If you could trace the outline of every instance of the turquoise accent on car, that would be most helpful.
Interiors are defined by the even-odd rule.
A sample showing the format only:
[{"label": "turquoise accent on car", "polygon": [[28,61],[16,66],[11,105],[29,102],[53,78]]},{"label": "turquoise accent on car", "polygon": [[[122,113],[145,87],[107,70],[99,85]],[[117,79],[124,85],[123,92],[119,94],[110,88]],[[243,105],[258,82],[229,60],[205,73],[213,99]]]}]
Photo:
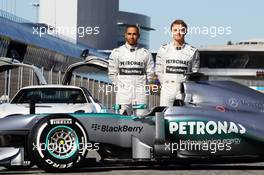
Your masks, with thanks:
[{"label": "turquoise accent on car", "polygon": [[[108,118],[123,119],[128,119],[132,120],[139,117],[135,116],[128,116],[119,114],[111,113],[66,113],[66,114],[77,118],[82,117],[89,117],[93,118],[91,117],[102,118]],[[46,113],[48,114],[38,114],[34,116],[44,117],[50,115],[50,114]]]},{"label": "turquoise accent on car", "polygon": [[146,109],[147,107],[147,105],[145,104],[135,104],[137,105],[132,105],[132,108],[135,109]]},{"label": "turquoise accent on car", "polygon": [[113,104],[112,108],[115,110],[120,110],[121,109],[121,105],[119,104]]},{"label": "turquoise accent on car", "polygon": [[89,117],[104,118],[108,118],[123,119],[131,119],[131,120],[139,117],[135,116],[128,116],[119,114],[109,113],[84,113],[80,114],[68,114],[77,118],[82,117]]},{"label": "turquoise accent on car", "polygon": [[256,87],[256,90],[264,91],[264,87]]}]

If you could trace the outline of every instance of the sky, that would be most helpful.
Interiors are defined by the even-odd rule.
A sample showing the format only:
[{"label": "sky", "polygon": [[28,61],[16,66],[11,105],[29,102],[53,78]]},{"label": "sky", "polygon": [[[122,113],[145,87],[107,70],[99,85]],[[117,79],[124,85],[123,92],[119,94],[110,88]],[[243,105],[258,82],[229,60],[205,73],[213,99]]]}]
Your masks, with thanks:
[{"label": "sky", "polygon": [[165,32],[164,27],[166,28],[170,26],[171,22],[175,19],[183,19],[193,29],[198,26],[202,30],[200,32],[193,30],[186,38],[187,42],[197,47],[201,46],[212,45],[225,44],[229,41],[236,42],[242,41],[254,38],[264,38],[264,1],[262,0],[207,0],[120,0],[120,10],[129,11],[144,14],[151,17],[151,26],[157,30],[151,33],[150,38],[150,46],[152,49],[156,49],[163,43],[167,43],[171,41],[171,36]]},{"label": "sky", "polygon": [[[187,23],[190,30],[186,38],[187,42],[197,47],[211,45],[226,44],[228,41],[237,42],[255,38],[264,38],[264,9],[263,11],[264,4],[264,0],[220,0],[171,0],[120,0],[119,5],[119,10],[143,14],[151,17],[151,27],[155,29],[150,35],[150,50],[156,50],[163,44],[171,41],[171,36],[168,30],[172,21],[176,19],[182,19]],[[36,20],[36,8],[31,5],[39,0],[0,0],[0,6],[5,6],[5,1],[13,1],[14,5],[16,2],[16,8],[8,7],[19,16],[34,21]]]}]

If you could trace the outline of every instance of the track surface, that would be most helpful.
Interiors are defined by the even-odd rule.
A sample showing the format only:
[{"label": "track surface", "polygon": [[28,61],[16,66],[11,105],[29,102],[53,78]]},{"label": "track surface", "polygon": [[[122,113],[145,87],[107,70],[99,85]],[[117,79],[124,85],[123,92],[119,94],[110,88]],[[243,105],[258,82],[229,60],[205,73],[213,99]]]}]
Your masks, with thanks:
[{"label": "track surface", "polygon": [[[255,163],[253,164],[236,164],[214,165],[199,165],[183,166],[179,165],[163,166],[150,166],[152,167],[136,166],[114,165],[109,165],[104,167],[88,168],[82,168],[74,170],[75,171],[68,174],[84,175],[86,174],[93,175],[124,175],[122,174],[131,175],[147,174],[156,175],[213,175],[246,175],[250,174],[259,175],[264,175],[264,163]],[[34,167],[28,170],[18,171],[7,170],[0,166],[0,175],[4,174],[8,175],[23,174],[33,175],[46,174],[59,174],[57,173],[46,173],[36,167]]]}]

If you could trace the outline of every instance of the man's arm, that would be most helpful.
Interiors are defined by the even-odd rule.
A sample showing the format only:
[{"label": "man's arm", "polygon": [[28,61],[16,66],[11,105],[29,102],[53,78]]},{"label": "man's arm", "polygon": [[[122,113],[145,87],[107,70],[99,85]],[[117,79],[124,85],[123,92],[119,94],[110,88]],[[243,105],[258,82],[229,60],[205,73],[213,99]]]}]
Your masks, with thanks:
[{"label": "man's arm", "polygon": [[117,82],[117,75],[119,71],[118,64],[118,59],[119,51],[116,49],[114,49],[109,57],[108,75],[110,80],[111,80],[113,84],[116,84]]},{"label": "man's arm", "polygon": [[147,53],[147,58],[146,69],[146,73],[148,82],[151,80],[154,74],[154,61],[152,56],[150,52],[148,50]]},{"label": "man's arm", "polygon": [[160,82],[162,85],[163,81],[164,67],[165,66],[164,63],[164,59],[165,61],[164,56],[165,50],[164,46],[160,46],[162,47],[158,50],[156,58],[156,75],[157,75]]},{"label": "man's arm", "polygon": [[198,72],[200,67],[200,55],[198,50],[196,50],[193,56],[192,63],[192,72]]}]

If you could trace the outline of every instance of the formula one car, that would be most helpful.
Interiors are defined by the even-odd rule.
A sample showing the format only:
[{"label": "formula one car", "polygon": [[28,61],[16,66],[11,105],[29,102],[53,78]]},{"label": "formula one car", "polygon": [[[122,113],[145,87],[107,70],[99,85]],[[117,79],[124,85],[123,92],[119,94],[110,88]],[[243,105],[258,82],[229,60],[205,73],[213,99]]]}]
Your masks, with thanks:
[{"label": "formula one car", "polygon": [[[251,89],[237,83],[225,81],[199,81],[191,79],[195,81],[184,81],[182,90],[185,94],[185,99],[181,106],[165,107],[156,107],[144,116],[128,116],[110,113],[39,114],[12,116],[0,119],[0,131],[1,141],[0,146],[8,148],[19,148],[19,152],[11,158],[6,155],[8,159],[3,158],[5,155],[1,153],[1,164],[10,164],[23,165],[25,162],[32,161],[45,171],[58,171],[56,172],[68,171],[80,164],[90,151],[95,151],[100,155],[101,159],[96,161],[104,163],[111,162],[141,162],[145,164],[147,162],[178,162],[201,163],[205,162],[210,163],[218,163],[252,161],[264,161],[264,152],[263,148],[264,144],[264,94]],[[84,166],[90,166],[89,163]]]}]

